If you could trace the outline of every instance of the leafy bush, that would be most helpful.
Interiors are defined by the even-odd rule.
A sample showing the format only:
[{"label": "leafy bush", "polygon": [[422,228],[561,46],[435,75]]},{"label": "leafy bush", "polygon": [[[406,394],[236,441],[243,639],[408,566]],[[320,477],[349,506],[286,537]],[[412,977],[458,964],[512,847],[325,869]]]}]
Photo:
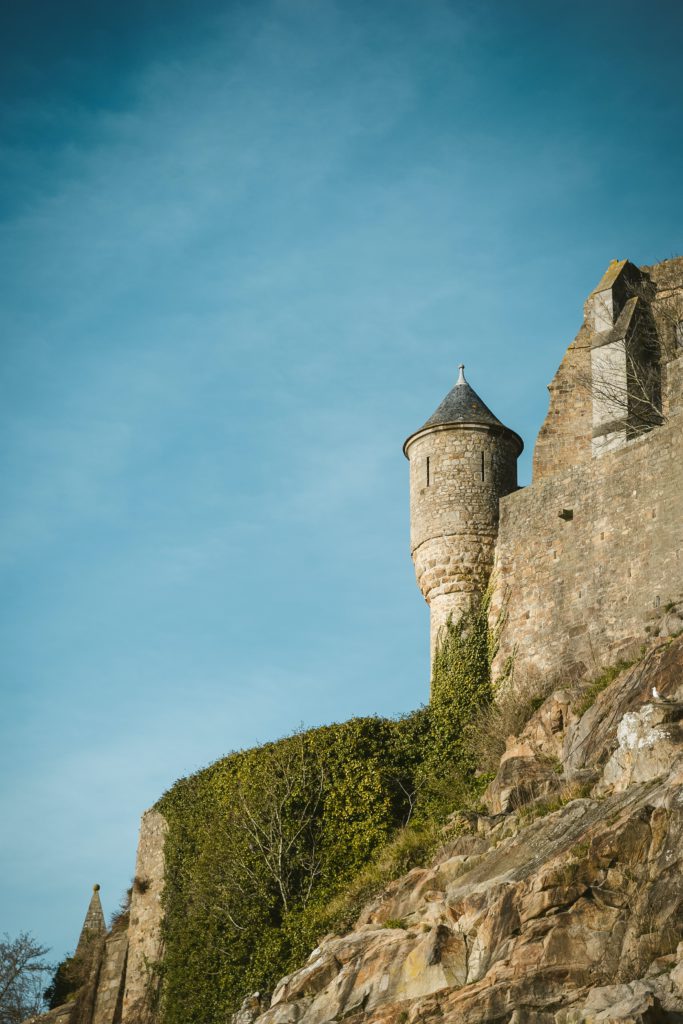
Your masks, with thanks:
[{"label": "leafy bush", "polygon": [[398,832],[377,854],[368,864],[364,865],[330,902],[319,910],[315,920],[316,925],[315,934],[322,935],[331,932],[342,934],[351,928],[362,910],[371,899],[379,894],[387,884],[415,867],[426,864],[439,845],[440,831],[434,823],[420,825],[413,822]]},{"label": "leafy bush", "polygon": [[44,997],[48,1010],[60,1006],[73,999],[84,981],[85,977],[82,962],[74,957],[68,956],[57,965],[48,987],[44,990]]},{"label": "leafy bush", "polygon": [[489,622],[490,591],[485,593],[480,603],[454,623],[450,617],[442,630],[433,665],[429,744],[418,772],[418,784],[421,790],[421,814],[429,820],[443,821],[454,808],[468,805],[477,798],[485,783],[477,784],[475,773],[479,767],[473,725],[491,705],[493,690],[491,676],[491,665],[497,651],[501,619],[490,629]]},{"label": "leafy bush", "polygon": [[175,784],[157,804],[169,823],[166,851],[164,958],[159,968],[162,978],[162,1016],[165,1024],[212,1024],[225,1021],[250,991],[269,992],[282,976],[301,964],[322,934],[350,928],[364,903],[393,878],[426,861],[438,845],[440,825],[453,810],[476,800],[481,784],[474,777],[474,758],[466,737],[466,726],[491,699],[490,666],[497,638],[488,629],[488,599],[477,609],[445,628],[434,666],[432,704],[398,720],[363,718],[302,732],[251,750],[236,753]]},{"label": "leafy bush", "polygon": [[163,968],[165,1017],[169,1024],[224,1020],[249,990],[268,990],[314,946],[320,911],[403,823],[408,813],[413,754],[399,736],[402,723],[370,718],[299,733],[272,744],[233,755],[176,784],[160,801],[159,807],[168,820],[165,947]]}]

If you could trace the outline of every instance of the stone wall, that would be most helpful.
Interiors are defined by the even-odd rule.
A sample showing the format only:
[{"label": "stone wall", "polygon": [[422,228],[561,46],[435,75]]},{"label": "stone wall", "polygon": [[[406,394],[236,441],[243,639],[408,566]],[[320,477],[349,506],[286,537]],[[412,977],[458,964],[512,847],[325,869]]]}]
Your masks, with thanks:
[{"label": "stone wall", "polygon": [[[497,587],[494,612],[507,602],[507,618],[498,662],[516,650],[518,667],[529,663],[548,671],[574,660],[582,662],[589,670],[616,658],[620,652],[644,640],[646,627],[666,604],[683,596],[683,416],[674,410],[668,423],[626,443],[623,447],[536,481],[530,487],[502,499],[496,562]],[[683,356],[667,367],[670,384],[678,388],[683,377]]]},{"label": "stone wall", "polygon": [[106,939],[98,976],[95,1001],[91,1024],[118,1024],[121,1018],[128,940],[128,931],[125,927],[115,928]]},{"label": "stone wall", "polygon": [[150,1018],[150,1011],[154,995],[156,978],[149,969],[161,959],[162,951],[161,927],[163,914],[161,900],[164,884],[164,847],[168,823],[158,811],[150,809],[142,816],[130,912],[130,921],[128,933],[128,957],[123,998],[122,1019],[123,1024],[141,1024]]},{"label": "stone wall", "polygon": [[[550,408],[535,445],[533,484],[501,500],[495,569],[496,591],[491,612],[497,616],[505,607],[506,619],[497,669],[513,651],[520,671],[529,665],[552,672],[574,661],[591,671],[641,642],[666,604],[683,596],[683,259],[679,258],[641,269],[625,261],[613,261],[584,305],[584,322],[550,385]],[[611,395],[595,385],[595,353],[626,339],[628,330],[647,334],[646,341],[656,343],[660,368],[663,425],[638,433],[623,419],[617,443],[595,447],[596,434],[604,433],[605,404]],[[614,395],[630,403],[633,397],[617,387]],[[628,309],[637,305],[643,309],[636,321]]]},{"label": "stone wall", "polygon": [[37,1017],[28,1018],[23,1024],[71,1024],[74,1008],[74,1003],[68,1003],[44,1014]]},{"label": "stone wall", "polygon": [[493,565],[498,522],[498,498],[516,488],[517,444],[507,431],[486,426],[450,425],[419,436],[409,444],[410,476],[411,548],[418,585],[430,608],[431,659],[434,654],[438,633],[450,614],[456,619],[485,588]]},{"label": "stone wall", "polygon": [[548,388],[550,395],[549,409],[536,441],[533,459],[533,477],[534,483],[588,461],[591,455],[592,417],[592,401],[588,384],[591,368],[591,336],[588,327],[584,325],[568,349],[554,378]]}]

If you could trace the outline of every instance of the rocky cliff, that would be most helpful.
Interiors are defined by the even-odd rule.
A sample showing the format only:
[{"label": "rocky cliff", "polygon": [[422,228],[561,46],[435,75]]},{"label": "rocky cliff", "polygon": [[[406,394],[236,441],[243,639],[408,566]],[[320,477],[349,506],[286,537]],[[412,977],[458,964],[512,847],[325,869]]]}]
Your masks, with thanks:
[{"label": "rocky cliff", "polygon": [[266,1006],[257,993],[247,999],[233,1024],[381,1024],[450,1021],[472,1024],[546,1024],[683,1021],[683,637],[659,643],[638,665],[622,672],[598,696],[557,691],[547,698],[519,735],[510,739],[496,776],[485,793],[486,813],[457,815],[444,833],[444,845],[432,863],[393,882],[362,913],[350,934],[325,936],[302,968],[281,980]]}]

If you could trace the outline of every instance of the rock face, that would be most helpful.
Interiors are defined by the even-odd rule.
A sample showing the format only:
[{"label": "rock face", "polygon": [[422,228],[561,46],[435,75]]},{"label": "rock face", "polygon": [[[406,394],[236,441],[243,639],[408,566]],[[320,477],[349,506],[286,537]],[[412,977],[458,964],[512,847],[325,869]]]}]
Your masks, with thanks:
[{"label": "rock face", "polygon": [[[325,937],[303,968],[280,981],[266,1010],[256,996],[241,1009],[238,1024],[321,1024],[345,1020],[349,1024],[401,1024],[449,1020],[461,1024],[559,1024],[683,1021],[683,638],[656,648],[641,664],[619,676],[579,718],[568,693],[553,693],[509,747],[486,797],[491,814],[473,815],[467,830],[448,845],[429,867],[416,869],[389,886],[362,914],[350,935]],[[653,685],[663,699],[652,701]]]},{"label": "rock face", "polygon": [[602,782],[598,791],[622,792],[635,782],[644,782],[664,775],[680,749],[683,736],[681,721],[683,717],[683,704],[667,706],[647,704],[639,711],[625,713],[617,729],[618,746],[605,766]]}]

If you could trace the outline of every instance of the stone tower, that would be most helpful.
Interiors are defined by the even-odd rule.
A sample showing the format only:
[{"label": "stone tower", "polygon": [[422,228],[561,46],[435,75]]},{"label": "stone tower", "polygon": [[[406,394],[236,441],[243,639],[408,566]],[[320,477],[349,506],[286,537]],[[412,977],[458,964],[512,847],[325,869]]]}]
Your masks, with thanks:
[{"label": "stone tower", "polygon": [[410,464],[411,551],[419,587],[430,608],[430,665],[433,661],[440,629],[450,614],[456,621],[485,590],[493,567],[499,516],[499,499],[517,489],[517,459],[523,449],[522,439],[498,420],[466,382],[462,364],[458,381],[433,414],[419,430],[409,436],[402,448]]}]

